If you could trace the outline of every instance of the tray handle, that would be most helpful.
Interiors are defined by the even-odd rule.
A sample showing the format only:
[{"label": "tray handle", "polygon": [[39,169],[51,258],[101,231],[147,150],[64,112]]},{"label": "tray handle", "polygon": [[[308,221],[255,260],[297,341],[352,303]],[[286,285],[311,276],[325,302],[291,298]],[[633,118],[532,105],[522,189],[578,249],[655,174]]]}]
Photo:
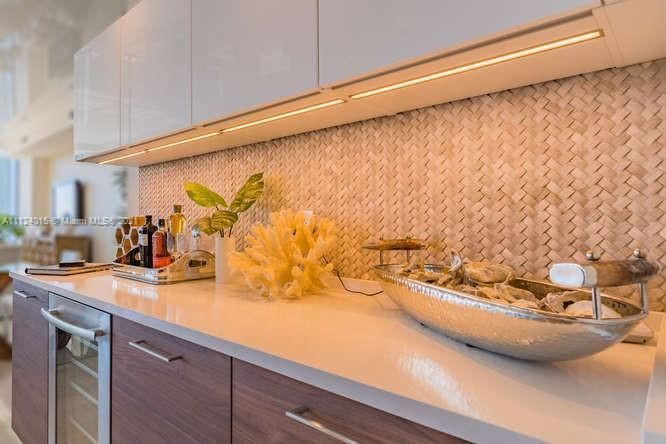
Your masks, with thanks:
[{"label": "tray handle", "polygon": [[659,271],[658,264],[648,261],[644,253],[640,250],[635,250],[632,259],[611,261],[600,261],[600,257],[590,250],[586,254],[588,262],[584,264],[574,263],[557,263],[552,265],[549,270],[549,276],[551,281],[556,284],[568,287],[585,288],[591,288],[594,315],[595,319],[602,319],[601,297],[599,291],[599,287],[613,287],[638,284],[641,302],[641,311],[646,314],[649,310],[648,305],[647,281]]}]

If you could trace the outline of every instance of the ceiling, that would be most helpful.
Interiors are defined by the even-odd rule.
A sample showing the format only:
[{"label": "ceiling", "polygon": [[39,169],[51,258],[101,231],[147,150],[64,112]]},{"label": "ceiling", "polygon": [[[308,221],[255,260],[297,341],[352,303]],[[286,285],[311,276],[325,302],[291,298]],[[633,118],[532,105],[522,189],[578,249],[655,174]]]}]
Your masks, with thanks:
[{"label": "ceiling", "polygon": [[59,115],[59,119],[69,123],[72,99],[68,96],[64,99],[52,91],[72,78],[74,53],[121,16],[139,0],[0,0],[0,151],[7,151],[9,146],[16,150],[15,140],[21,140],[27,134],[42,134],[33,127],[31,122],[42,122],[58,110],[62,111]]},{"label": "ceiling", "polygon": [[[11,66],[23,47],[27,44],[37,42],[41,43],[47,46],[55,42],[60,42],[63,38],[71,40],[72,35],[78,36],[76,46],[84,44],[91,31],[98,33],[125,12],[128,6],[135,2],[126,0],[0,0],[0,67],[7,68]],[[69,57],[65,50],[62,55]]]}]

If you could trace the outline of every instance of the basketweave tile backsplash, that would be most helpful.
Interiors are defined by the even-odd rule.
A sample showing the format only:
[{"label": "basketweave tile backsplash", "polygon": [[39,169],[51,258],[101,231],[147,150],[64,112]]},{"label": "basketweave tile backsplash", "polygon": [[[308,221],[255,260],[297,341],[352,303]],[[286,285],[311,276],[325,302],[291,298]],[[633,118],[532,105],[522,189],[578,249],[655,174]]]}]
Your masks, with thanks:
[{"label": "basketweave tile backsplash", "polygon": [[[265,171],[267,191],[260,203],[242,217],[235,232],[242,239],[254,222],[267,222],[269,212],[285,208],[310,209],[337,222],[340,238],[330,258],[345,276],[369,277],[371,266],[379,260],[377,254],[360,248],[367,239],[412,236],[425,239],[429,246],[425,261],[445,261],[451,248],[470,258],[503,262],[530,276],[544,278],[553,260],[584,260],[584,251],[593,248],[608,258],[627,258],[637,246],[666,268],[666,60],[603,71],[487,95],[233,149],[141,168],[139,175],[140,210],[146,214],[169,214],[173,203],[182,203],[190,220],[206,213],[188,200],[181,187],[186,180],[200,182],[229,197],[251,172]],[[650,283],[652,309],[665,309],[666,280],[663,273]]]}]

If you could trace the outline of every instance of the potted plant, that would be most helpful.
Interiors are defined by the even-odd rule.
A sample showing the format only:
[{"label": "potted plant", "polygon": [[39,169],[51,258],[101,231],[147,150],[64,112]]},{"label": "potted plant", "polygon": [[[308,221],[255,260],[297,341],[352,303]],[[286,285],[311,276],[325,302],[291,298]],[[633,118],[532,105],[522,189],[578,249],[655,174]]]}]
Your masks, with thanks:
[{"label": "potted plant", "polygon": [[25,233],[24,227],[12,224],[13,217],[9,215],[4,214],[0,214],[0,244],[9,241],[13,241],[18,239]]},{"label": "potted plant", "polygon": [[200,184],[192,182],[185,182],[184,188],[189,198],[200,206],[215,209],[210,216],[199,218],[194,223],[192,227],[208,235],[215,235],[216,279],[217,283],[229,283],[231,276],[229,261],[230,253],[236,250],[236,240],[233,234],[233,227],[239,218],[239,214],[250,209],[262,194],[264,189],[263,172],[252,174],[237,192],[229,205],[224,198],[215,192]]}]

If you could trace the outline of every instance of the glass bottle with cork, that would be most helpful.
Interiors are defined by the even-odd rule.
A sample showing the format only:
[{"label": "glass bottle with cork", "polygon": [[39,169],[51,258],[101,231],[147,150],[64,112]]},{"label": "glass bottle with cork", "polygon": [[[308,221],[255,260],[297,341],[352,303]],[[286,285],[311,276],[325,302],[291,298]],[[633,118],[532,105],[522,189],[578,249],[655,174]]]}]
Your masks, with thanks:
[{"label": "glass bottle with cork", "polygon": [[169,242],[172,246],[169,249],[174,256],[178,257],[187,251],[186,240],[187,221],[185,217],[182,213],[182,205],[175,204],[177,205],[173,205],[173,213],[169,219]]},{"label": "glass bottle with cork", "polygon": [[153,268],[153,234],[159,229],[152,222],[152,215],[146,215],[145,217],[146,223],[138,230],[139,238],[139,245],[141,262],[141,266],[149,268]]}]

